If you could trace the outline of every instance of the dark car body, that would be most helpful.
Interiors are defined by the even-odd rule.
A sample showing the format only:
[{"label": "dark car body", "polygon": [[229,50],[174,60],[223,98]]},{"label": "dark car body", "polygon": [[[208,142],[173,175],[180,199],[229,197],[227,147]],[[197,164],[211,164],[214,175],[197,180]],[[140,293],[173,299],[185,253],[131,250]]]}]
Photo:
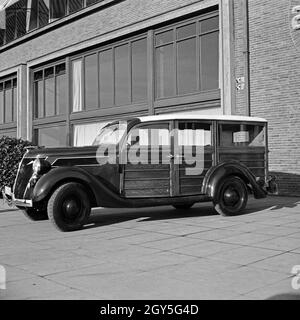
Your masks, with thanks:
[{"label": "dark car body", "polygon": [[[220,196],[220,183],[231,177],[241,180],[249,192],[257,199],[266,197],[267,193],[275,190],[273,178],[269,177],[268,164],[267,121],[259,118],[227,116],[210,116],[167,115],[136,118],[126,121],[126,129],[118,141],[113,146],[105,143],[86,147],[44,148],[29,149],[20,164],[12,193],[13,200],[19,208],[36,208],[41,211],[47,210],[48,201],[56,190],[61,186],[68,183],[78,183],[83,187],[87,194],[91,207],[111,207],[115,208],[157,206],[161,205],[188,206],[197,202],[210,201],[217,203]],[[33,163],[37,158],[42,163],[43,171],[34,174]],[[133,149],[140,162],[131,163],[129,153]],[[199,164],[199,172],[192,172],[193,168]],[[114,146],[114,152],[111,156],[109,149]],[[197,151],[201,158],[197,164]],[[156,152],[156,160],[150,157]],[[195,160],[196,165],[192,163],[191,159]],[[115,161],[110,161],[112,156]]]}]

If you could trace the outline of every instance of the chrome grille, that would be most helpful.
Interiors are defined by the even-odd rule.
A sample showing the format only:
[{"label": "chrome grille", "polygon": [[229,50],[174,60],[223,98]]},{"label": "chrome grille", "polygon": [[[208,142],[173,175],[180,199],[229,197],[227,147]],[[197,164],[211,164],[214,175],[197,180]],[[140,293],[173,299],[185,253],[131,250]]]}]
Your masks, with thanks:
[{"label": "chrome grille", "polygon": [[14,188],[13,192],[16,199],[24,199],[24,194],[28,183],[33,173],[32,164],[32,162],[36,159],[30,158],[23,158],[23,159],[20,165],[17,176],[15,181]]}]

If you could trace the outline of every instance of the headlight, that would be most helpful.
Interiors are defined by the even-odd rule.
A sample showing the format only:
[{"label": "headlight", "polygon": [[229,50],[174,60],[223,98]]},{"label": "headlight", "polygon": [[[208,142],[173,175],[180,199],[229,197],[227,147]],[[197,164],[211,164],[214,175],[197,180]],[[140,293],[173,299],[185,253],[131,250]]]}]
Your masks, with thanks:
[{"label": "headlight", "polygon": [[48,172],[51,168],[51,164],[47,161],[43,159],[37,158],[33,163],[32,168],[33,166],[33,173],[36,174],[42,174]]}]

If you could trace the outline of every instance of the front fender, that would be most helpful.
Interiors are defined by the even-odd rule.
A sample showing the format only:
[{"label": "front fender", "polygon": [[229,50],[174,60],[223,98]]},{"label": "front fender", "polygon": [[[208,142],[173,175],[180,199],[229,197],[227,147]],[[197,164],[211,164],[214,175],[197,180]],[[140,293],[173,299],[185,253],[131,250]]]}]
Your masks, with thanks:
[{"label": "front fender", "polygon": [[237,176],[241,178],[245,183],[251,185],[255,198],[265,198],[267,194],[258,184],[255,177],[252,173],[246,166],[241,163],[237,161],[231,161],[229,162],[225,162],[211,168],[207,173],[203,182],[203,186],[202,193],[207,195],[213,199],[216,195],[218,186],[221,180],[229,176]]},{"label": "front fender", "polygon": [[51,195],[56,186],[64,182],[71,181],[76,181],[80,182],[89,187],[93,193],[94,199],[97,199],[96,194],[97,187],[100,191],[103,186],[101,182],[97,180],[87,172],[80,168],[76,167],[57,167],[59,168],[54,168],[50,171],[41,177],[36,184],[32,192],[32,198],[33,202],[39,202]]}]

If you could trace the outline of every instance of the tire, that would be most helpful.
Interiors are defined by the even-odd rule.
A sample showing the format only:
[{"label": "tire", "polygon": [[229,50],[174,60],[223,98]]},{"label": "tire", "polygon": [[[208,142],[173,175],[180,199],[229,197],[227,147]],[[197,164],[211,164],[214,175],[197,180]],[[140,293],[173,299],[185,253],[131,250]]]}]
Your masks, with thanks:
[{"label": "tire", "polygon": [[91,210],[91,206],[89,197],[83,185],[79,183],[72,183],[74,182],[64,184],[57,188],[50,198],[48,205],[48,215],[50,220],[58,230],[65,232],[80,230],[88,220]]},{"label": "tire", "polygon": [[183,204],[177,205],[173,205],[174,208],[178,210],[187,210],[191,208],[194,204],[195,203],[192,203],[188,204]]},{"label": "tire", "polygon": [[29,220],[34,221],[41,221],[48,220],[47,210],[42,210],[40,211],[33,208],[23,208],[20,210],[22,210],[24,214]]},{"label": "tire", "polygon": [[224,216],[233,216],[242,213],[245,208],[247,204],[248,198],[248,193],[247,188],[243,180],[238,177],[233,176],[223,179],[219,186],[215,199],[213,199],[214,208],[217,213]]}]

